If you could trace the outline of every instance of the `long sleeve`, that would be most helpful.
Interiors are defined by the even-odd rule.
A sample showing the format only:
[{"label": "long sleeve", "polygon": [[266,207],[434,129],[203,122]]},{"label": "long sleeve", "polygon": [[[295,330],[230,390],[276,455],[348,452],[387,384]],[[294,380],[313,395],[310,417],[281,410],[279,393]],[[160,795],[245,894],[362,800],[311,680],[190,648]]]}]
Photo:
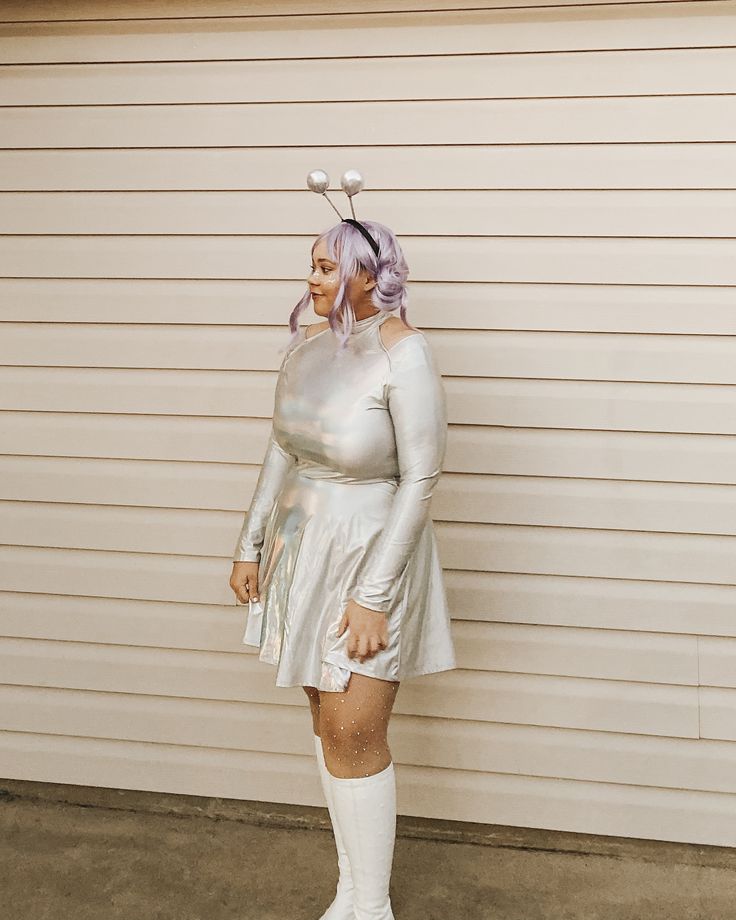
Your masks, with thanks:
[{"label": "long sleeve", "polygon": [[369,550],[351,598],[367,608],[387,613],[395,597],[398,584],[428,519],[431,496],[440,476],[446,448],[447,430],[446,394],[429,345],[422,334],[414,334],[399,341],[389,351],[391,366],[388,388],[387,403],[394,427],[400,478],[385,527],[376,541]]},{"label": "long sleeve", "polygon": [[[263,544],[267,522],[274,504],[281,490],[288,472],[296,462],[296,457],[284,450],[275,438],[274,427],[272,423],[268,444],[249,508],[245,514],[241,530],[231,560],[260,562],[260,552]],[[288,357],[304,336],[304,327],[300,327],[300,337],[288,344],[280,364],[276,391]]]},{"label": "long sleeve", "polygon": [[272,427],[266,452],[249,508],[245,515],[242,527],[234,552],[232,561],[260,561],[260,551],[264,540],[266,524],[274,504],[280,492],[287,474],[295,462],[295,457],[282,449],[275,439]]}]

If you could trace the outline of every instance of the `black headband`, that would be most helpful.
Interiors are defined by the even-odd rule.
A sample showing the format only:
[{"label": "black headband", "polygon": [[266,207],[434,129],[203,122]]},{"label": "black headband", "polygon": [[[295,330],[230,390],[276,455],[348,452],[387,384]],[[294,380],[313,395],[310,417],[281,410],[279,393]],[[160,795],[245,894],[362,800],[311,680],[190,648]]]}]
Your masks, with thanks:
[{"label": "black headband", "polygon": [[364,226],[356,220],[352,218],[343,218],[343,222],[346,222],[357,228],[369,243],[377,258],[379,255],[379,246]]}]

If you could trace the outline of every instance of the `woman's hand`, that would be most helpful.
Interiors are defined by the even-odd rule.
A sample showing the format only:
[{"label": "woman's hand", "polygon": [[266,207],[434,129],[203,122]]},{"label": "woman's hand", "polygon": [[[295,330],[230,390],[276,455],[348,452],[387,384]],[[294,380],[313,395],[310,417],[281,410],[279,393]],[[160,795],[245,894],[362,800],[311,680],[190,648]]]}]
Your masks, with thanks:
[{"label": "woman's hand", "polygon": [[234,563],[229,583],[236,596],[237,600],[244,604],[251,600],[258,601],[258,573],[259,563],[255,562],[241,561]]},{"label": "woman's hand", "polygon": [[350,599],[338,627],[337,634],[338,638],[349,626],[349,636],[347,644],[347,657],[356,658],[362,663],[365,659],[373,656],[379,649],[386,648],[388,644],[388,619],[385,613],[369,609]]}]

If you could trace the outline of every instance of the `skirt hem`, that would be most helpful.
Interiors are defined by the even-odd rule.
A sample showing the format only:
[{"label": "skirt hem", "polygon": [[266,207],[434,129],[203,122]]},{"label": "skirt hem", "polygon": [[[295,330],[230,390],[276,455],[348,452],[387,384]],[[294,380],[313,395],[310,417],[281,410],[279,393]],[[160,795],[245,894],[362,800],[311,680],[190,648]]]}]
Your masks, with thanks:
[{"label": "skirt hem", "polygon": [[[400,682],[414,678],[443,672],[457,669],[457,664],[446,662],[430,666],[419,670],[401,674],[397,678],[381,677],[374,674],[360,671],[356,668],[350,668],[351,673],[362,673],[366,676],[372,677],[379,680],[394,681]],[[300,680],[293,677],[280,680],[277,678],[275,682],[275,686],[282,688],[305,686],[310,686],[322,689],[312,682]],[[337,690],[335,691],[324,691],[327,692],[345,692]]]}]

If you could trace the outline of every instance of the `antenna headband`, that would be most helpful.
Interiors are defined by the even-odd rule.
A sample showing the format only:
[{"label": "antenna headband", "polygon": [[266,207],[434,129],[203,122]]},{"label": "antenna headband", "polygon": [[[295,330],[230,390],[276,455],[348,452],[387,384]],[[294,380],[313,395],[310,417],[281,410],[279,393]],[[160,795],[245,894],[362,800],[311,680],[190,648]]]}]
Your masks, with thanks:
[{"label": "antenna headband", "polygon": [[353,218],[344,218],[326,194],[330,182],[328,174],[324,170],[318,169],[310,172],[307,177],[307,186],[311,191],[323,195],[333,209],[343,222],[347,222],[358,229],[371,246],[376,256],[379,256],[379,246],[365,227],[356,219],[352,199],[364,186],[364,179],[360,172],[354,169],[347,170],[341,177],[341,187],[348,197]]},{"label": "antenna headband", "polygon": [[352,218],[343,218],[343,222],[347,222],[359,230],[371,246],[377,258],[379,255],[379,247],[377,243],[373,238],[365,227],[358,221]]}]

